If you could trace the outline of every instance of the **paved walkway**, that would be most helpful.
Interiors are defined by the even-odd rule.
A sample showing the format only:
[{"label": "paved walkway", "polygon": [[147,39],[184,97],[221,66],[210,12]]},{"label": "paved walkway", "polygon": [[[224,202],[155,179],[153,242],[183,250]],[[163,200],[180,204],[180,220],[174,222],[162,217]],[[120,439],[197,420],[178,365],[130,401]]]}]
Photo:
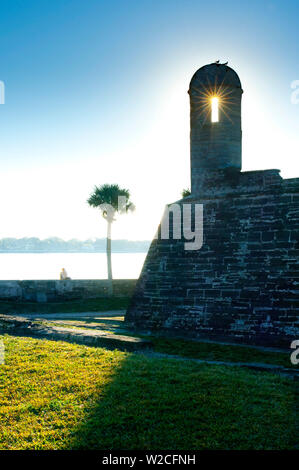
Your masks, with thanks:
[{"label": "paved walkway", "polygon": [[[123,324],[123,320],[114,317],[125,317],[126,310],[122,310],[112,310],[100,312],[79,312],[42,314],[35,313],[31,314],[18,314],[18,316],[33,320],[58,320],[59,322],[63,322],[63,320],[70,320],[81,321],[85,319],[90,319],[92,318],[96,320],[104,319],[112,317],[118,324],[116,328],[107,325],[106,329],[112,329],[118,331],[125,331],[127,328],[122,328]],[[269,347],[245,344],[240,343],[226,342],[201,338],[192,340],[207,343],[218,344],[228,346],[235,346],[254,349],[266,352],[275,352],[282,353],[289,352],[289,349],[285,349],[276,347]],[[88,327],[95,328],[97,325],[89,323]],[[138,333],[146,335],[145,331]],[[98,324],[99,329],[102,328]],[[81,325],[86,327],[88,325]]]},{"label": "paved walkway", "polygon": [[25,336],[41,338],[52,340],[66,341],[76,343],[92,346],[104,347],[108,349],[119,349],[125,351],[135,351],[152,347],[152,344],[149,340],[137,337],[110,333],[104,330],[94,330],[86,328],[72,328],[49,325],[49,323],[38,322],[24,317],[9,315],[0,315],[0,332],[6,333],[17,336]]},{"label": "paved walkway", "polygon": [[109,310],[111,311],[97,312],[73,312],[41,314],[36,313],[30,314],[18,314],[18,316],[30,319],[56,319],[60,320],[67,319],[79,319],[87,317],[97,318],[112,317],[121,317],[125,315],[125,310]]}]

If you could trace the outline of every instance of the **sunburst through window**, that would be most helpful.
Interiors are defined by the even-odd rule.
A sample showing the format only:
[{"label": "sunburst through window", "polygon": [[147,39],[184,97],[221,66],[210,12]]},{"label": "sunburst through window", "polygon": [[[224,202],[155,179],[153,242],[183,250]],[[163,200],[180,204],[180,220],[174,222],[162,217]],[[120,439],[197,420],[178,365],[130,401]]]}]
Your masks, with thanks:
[{"label": "sunburst through window", "polygon": [[217,97],[212,97],[211,102],[211,122],[219,122],[219,98]]}]

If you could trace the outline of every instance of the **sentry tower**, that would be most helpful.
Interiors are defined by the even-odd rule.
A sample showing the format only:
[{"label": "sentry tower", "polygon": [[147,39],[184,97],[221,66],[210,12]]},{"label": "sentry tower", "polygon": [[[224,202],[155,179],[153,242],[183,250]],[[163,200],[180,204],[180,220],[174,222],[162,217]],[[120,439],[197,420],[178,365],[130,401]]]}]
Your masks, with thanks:
[{"label": "sentry tower", "polygon": [[243,91],[240,80],[236,72],[225,64],[213,63],[202,67],[192,76],[189,89],[190,101],[190,119],[191,173],[191,190],[193,194],[199,192],[203,178],[212,171],[232,169],[237,171],[241,170],[242,137],[241,124],[241,100]]}]

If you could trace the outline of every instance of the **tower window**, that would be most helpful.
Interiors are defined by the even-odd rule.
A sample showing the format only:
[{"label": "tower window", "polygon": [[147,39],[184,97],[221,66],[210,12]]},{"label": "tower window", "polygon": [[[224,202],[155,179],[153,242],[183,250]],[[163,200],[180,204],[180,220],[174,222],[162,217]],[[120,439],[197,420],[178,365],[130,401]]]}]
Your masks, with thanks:
[{"label": "tower window", "polygon": [[211,122],[218,122],[219,120],[219,110],[218,105],[219,107],[219,101],[218,97],[213,97],[211,100]]}]

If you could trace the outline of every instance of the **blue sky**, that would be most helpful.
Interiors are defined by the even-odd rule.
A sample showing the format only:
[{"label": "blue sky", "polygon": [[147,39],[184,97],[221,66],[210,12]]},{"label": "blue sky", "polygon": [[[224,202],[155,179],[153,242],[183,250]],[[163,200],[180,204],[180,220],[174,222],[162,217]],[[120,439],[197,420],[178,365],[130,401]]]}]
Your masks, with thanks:
[{"label": "blue sky", "polygon": [[7,236],[52,236],[90,238],[105,235],[105,224],[85,202],[94,184],[116,182],[130,189],[137,209],[135,214],[124,218],[115,224],[114,236],[118,238],[151,238],[159,221],[164,204],[179,199],[182,188],[189,186],[189,107],[187,91],[191,76],[200,66],[218,59],[229,64],[240,76],[243,88],[243,170],[281,168],[283,177],[299,177],[299,106],[291,103],[291,83],[299,78],[298,50],[299,46],[298,20],[299,4],[295,1],[221,1],[205,2],[190,0],[115,1],[83,0],[0,0],[0,78],[5,84],[5,105],[0,105],[1,215],[0,238]]}]

